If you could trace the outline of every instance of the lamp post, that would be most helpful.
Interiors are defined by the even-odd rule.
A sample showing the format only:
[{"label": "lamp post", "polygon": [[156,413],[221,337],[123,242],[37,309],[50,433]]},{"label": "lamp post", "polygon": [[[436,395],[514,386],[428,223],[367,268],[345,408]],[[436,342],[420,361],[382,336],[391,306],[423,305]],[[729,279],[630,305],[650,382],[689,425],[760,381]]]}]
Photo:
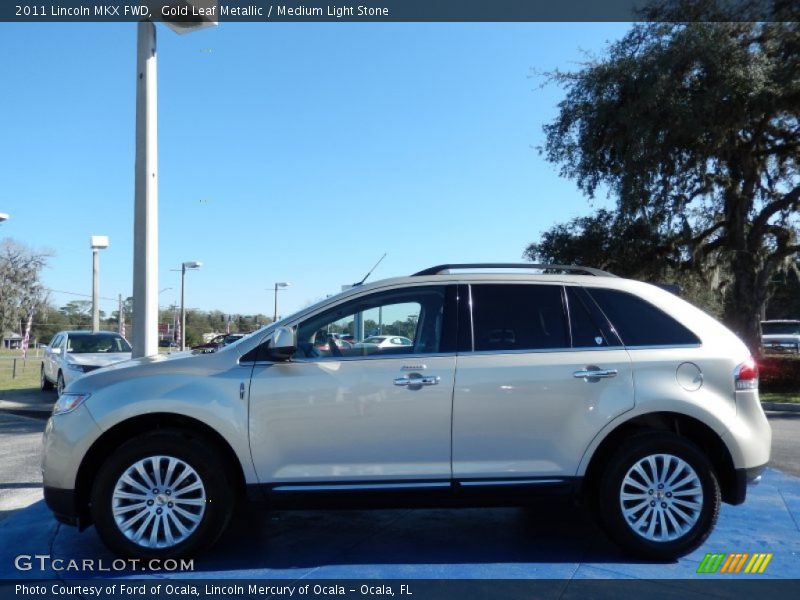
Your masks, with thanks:
[{"label": "lamp post", "polygon": [[285,288],[290,286],[290,283],[286,282],[276,282],[274,285],[274,311],[273,322],[277,321],[277,317],[278,313],[277,309],[278,301],[278,290],[281,288]]},{"label": "lamp post", "polygon": [[0,213],[0,222],[2,222],[8,220],[10,217],[10,215],[6,213]]},{"label": "lamp post", "polygon": [[185,275],[187,270],[194,270],[199,269],[202,265],[202,263],[198,261],[191,261],[187,262],[183,262],[181,269],[181,351],[185,350],[186,329],[185,314]]},{"label": "lamp post", "polygon": [[98,300],[99,290],[99,250],[108,248],[109,242],[107,236],[90,236],[90,246],[92,250],[93,273],[92,284],[92,331],[95,332],[99,331],[99,304]]},{"label": "lamp post", "polygon": [[[142,21],[137,24],[135,171],[133,289],[134,331],[133,358],[158,354],[158,180],[157,157],[157,61],[155,24],[149,21]],[[216,0],[174,0],[171,4],[146,1],[150,7],[149,14],[161,19],[176,32],[183,33],[214,25],[216,11],[201,11],[208,16],[197,19],[170,19],[161,15],[170,14],[169,7],[183,7],[188,4],[209,7],[217,4]]]}]

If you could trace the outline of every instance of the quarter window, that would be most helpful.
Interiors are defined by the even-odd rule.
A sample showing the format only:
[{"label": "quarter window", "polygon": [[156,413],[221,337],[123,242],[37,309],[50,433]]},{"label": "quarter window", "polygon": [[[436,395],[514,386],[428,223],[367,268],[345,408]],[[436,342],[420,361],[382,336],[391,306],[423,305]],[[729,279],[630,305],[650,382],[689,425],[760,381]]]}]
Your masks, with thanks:
[{"label": "quarter window", "polygon": [[487,284],[472,286],[472,305],[474,340],[474,350],[479,351],[555,349],[570,347],[560,285],[533,285]]},{"label": "quarter window", "polygon": [[671,317],[645,300],[626,292],[600,288],[586,288],[608,318],[626,346],[659,346],[696,345],[700,344],[699,338],[687,328]]}]

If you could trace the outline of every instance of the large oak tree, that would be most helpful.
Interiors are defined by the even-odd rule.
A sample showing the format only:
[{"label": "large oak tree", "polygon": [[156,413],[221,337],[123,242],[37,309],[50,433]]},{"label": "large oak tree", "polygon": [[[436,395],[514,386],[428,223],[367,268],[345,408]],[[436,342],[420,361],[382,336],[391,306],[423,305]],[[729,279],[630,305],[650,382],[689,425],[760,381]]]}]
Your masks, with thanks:
[{"label": "large oak tree", "polygon": [[603,57],[589,61],[574,72],[556,72],[550,76],[566,89],[556,120],[546,125],[544,155],[591,197],[604,189],[618,201],[616,217],[610,220],[610,234],[617,235],[632,224],[654,240],[648,247],[648,259],[673,261],[673,266],[701,268],[721,264],[731,279],[724,284],[724,320],[757,352],[759,345],[759,315],[767,297],[768,282],[798,251],[798,217],[800,209],[800,25],[796,20],[789,22],[639,23],[621,40],[610,45]]}]

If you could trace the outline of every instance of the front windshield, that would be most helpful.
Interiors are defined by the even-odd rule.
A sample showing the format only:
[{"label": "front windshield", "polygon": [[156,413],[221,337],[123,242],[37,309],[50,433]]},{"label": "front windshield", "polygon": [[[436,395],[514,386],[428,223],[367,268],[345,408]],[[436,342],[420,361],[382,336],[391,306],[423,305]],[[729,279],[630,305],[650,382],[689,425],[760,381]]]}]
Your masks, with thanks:
[{"label": "front windshield", "polygon": [[800,323],[762,323],[762,331],[764,335],[800,335]]},{"label": "front windshield", "polygon": [[130,352],[131,348],[127,341],[120,336],[84,334],[69,334],[67,352],[74,354]]}]

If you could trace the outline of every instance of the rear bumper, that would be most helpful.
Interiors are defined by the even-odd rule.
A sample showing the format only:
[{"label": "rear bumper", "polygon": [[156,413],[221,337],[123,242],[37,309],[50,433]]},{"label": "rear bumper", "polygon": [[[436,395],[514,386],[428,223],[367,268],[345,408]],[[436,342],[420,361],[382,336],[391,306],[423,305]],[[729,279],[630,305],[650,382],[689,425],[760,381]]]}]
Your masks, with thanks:
[{"label": "rear bumper", "polygon": [[747,487],[757,485],[760,481],[763,472],[767,465],[765,464],[757,467],[737,469],[735,471],[735,483],[733,493],[728,502],[734,505],[742,504],[746,498]]}]

